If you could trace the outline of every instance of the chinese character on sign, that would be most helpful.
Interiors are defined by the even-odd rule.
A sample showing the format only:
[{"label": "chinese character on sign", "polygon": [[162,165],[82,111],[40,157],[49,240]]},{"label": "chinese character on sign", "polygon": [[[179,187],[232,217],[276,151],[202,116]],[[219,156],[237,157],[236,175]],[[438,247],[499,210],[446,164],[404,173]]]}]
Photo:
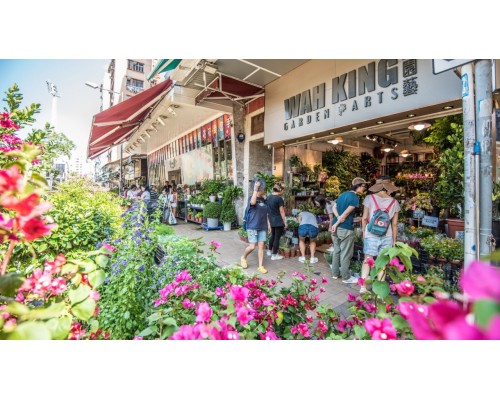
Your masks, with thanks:
[{"label": "chinese character on sign", "polygon": [[415,59],[411,59],[403,61],[403,77],[407,78],[407,77],[418,74],[417,73],[417,60]]},{"label": "chinese character on sign", "polygon": [[416,81],[416,77],[412,78],[410,78],[403,81],[403,95],[406,96],[410,95],[417,94],[418,87],[418,83]]}]

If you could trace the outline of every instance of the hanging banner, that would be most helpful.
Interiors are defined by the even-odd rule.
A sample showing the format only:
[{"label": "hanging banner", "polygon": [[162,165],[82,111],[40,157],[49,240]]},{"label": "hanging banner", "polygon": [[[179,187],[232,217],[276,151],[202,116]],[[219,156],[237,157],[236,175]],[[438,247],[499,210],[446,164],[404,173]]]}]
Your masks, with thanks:
[{"label": "hanging banner", "polygon": [[212,128],[212,135],[215,136],[215,141],[216,139],[217,143],[220,138],[218,136],[218,120],[216,119],[211,122]]},{"label": "hanging banner", "polygon": [[230,115],[226,114],[223,115],[223,120],[224,138],[227,139],[231,139],[231,122]]},{"label": "hanging banner", "polygon": [[196,132],[194,131],[190,133],[192,145],[193,150],[197,148],[196,137]]},{"label": "hanging banner", "polygon": [[202,141],[201,132],[201,128],[199,128],[196,130],[198,145],[199,149],[200,148],[202,147],[204,143]]},{"label": "hanging banner", "polygon": [[218,132],[218,136],[219,140],[223,140],[224,138],[224,129],[223,116],[222,116],[217,119]]},{"label": "hanging banner", "polygon": [[206,127],[204,126],[201,127],[202,142],[204,145],[207,144],[207,136]]}]

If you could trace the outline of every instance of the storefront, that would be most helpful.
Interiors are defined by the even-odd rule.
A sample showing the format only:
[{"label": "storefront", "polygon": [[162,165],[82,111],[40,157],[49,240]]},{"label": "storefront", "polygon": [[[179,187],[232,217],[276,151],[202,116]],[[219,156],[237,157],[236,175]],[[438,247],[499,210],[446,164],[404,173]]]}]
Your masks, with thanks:
[{"label": "storefront", "polygon": [[274,146],[274,173],[291,184],[295,177],[289,161],[291,156],[295,155],[311,168],[322,164],[322,157],[324,153],[333,149],[340,149],[360,155],[365,152],[380,161],[379,175],[396,176],[399,164],[424,162],[432,156],[432,148],[414,144],[415,127],[422,123],[425,128],[438,117],[461,113],[461,80],[452,70],[435,76],[432,70],[432,60],[419,60],[415,59],[401,60],[385,59],[381,60],[311,60],[266,86],[265,129],[265,144]]}]

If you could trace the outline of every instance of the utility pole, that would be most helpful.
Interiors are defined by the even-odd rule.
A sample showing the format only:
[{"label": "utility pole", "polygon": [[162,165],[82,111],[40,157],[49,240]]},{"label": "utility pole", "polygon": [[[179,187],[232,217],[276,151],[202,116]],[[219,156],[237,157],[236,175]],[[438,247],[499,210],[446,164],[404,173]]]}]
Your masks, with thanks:
[{"label": "utility pole", "polygon": [[[479,209],[479,205],[476,201],[479,190],[479,182],[475,168],[475,159],[479,157],[479,154],[475,154],[474,149],[476,141],[475,126],[474,77],[474,63],[465,64],[461,69],[463,110],[464,132],[464,178],[465,182],[464,191],[464,248],[465,252],[464,265],[468,266],[470,262],[479,258],[479,242],[478,237],[479,231],[477,215]],[[477,181],[477,185],[473,184]]]},{"label": "utility pole", "polygon": [[479,142],[480,160],[480,203],[478,204],[480,211],[480,256],[487,256],[493,249],[494,239],[492,235],[492,188],[493,184],[492,165],[492,113],[493,109],[492,92],[492,65],[491,60],[480,60],[476,62],[475,69],[476,124],[477,140]]}]

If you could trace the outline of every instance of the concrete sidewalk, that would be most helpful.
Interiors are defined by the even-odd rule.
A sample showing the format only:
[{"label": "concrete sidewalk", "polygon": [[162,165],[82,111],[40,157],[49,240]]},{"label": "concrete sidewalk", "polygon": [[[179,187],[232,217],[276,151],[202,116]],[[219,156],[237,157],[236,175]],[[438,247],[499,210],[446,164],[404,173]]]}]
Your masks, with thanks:
[{"label": "concrete sidewalk", "polygon": [[[177,234],[192,238],[199,238],[209,246],[211,239],[221,243],[221,247],[217,250],[219,254],[215,254],[217,261],[220,266],[232,265],[240,265],[240,258],[248,244],[241,241],[237,230],[232,230],[228,232],[220,230],[214,230],[206,231],[198,224],[183,221],[178,219],[178,224],[174,227]],[[311,265],[319,285],[323,287],[327,290],[322,293],[318,293],[320,296],[320,303],[325,304],[329,304],[339,313],[345,316],[349,313],[347,298],[348,293],[352,293],[357,296],[359,293],[359,286],[355,284],[343,284],[340,278],[336,280],[331,278],[331,270],[324,258],[323,253],[331,245],[321,245],[316,255],[320,262]],[[304,264],[298,261],[298,257],[288,258],[284,258],[281,260],[271,261],[270,257],[264,256],[264,265],[268,272],[267,274],[257,274],[261,277],[268,279],[275,279],[279,271],[284,270],[286,274],[283,280],[285,284],[289,284],[292,280],[291,274],[296,271],[304,273]],[[244,270],[251,276],[257,273],[258,263],[257,248],[248,257],[248,269]],[[322,276],[328,278],[328,283],[320,284]]]}]

